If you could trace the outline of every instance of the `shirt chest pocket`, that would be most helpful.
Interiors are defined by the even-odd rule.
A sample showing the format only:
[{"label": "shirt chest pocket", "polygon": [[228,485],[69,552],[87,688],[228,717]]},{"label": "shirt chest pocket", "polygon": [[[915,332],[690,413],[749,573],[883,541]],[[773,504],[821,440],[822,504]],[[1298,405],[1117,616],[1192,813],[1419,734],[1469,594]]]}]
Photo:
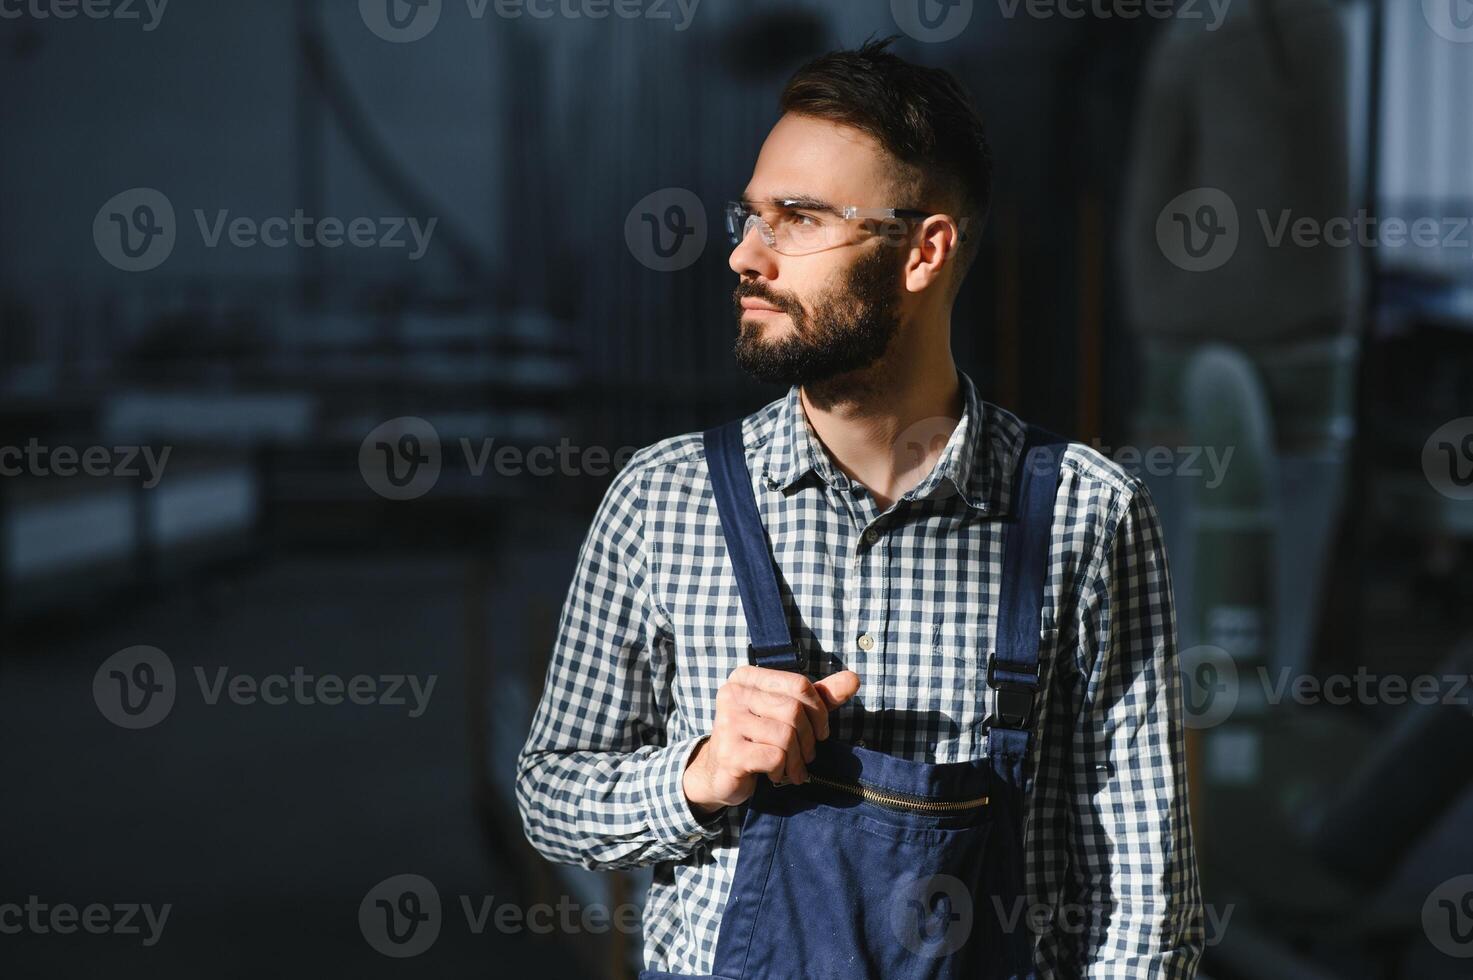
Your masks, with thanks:
[{"label": "shirt chest pocket", "polygon": [[[931,623],[931,690],[925,693],[951,723],[944,726],[959,740],[958,749],[965,749],[967,743],[981,736],[983,723],[995,710],[996,692],[987,684],[987,664],[994,642],[991,622],[963,617],[937,617]],[[1035,718],[1042,709],[1043,692],[1047,690],[1050,664],[1057,644],[1058,629],[1046,627],[1039,632],[1039,692],[1035,696],[1033,711]]]},{"label": "shirt chest pocket", "polygon": [[[930,619],[928,652],[929,662],[920,694],[923,701],[935,707],[942,719],[941,729],[938,733],[938,758],[964,757],[968,746],[977,736],[988,709],[986,677],[987,650],[991,641],[990,624],[975,616],[937,614]],[[953,744],[949,753],[946,744],[949,740]]]}]

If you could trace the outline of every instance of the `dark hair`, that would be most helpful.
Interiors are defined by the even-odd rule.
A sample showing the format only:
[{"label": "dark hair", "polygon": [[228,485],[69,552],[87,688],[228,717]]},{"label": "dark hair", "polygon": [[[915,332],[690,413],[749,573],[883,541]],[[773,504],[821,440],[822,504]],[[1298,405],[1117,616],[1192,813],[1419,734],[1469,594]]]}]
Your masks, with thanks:
[{"label": "dark hair", "polygon": [[903,165],[896,181],[901,193],[913,194],[913,200],[893,202],[900,207],[937,206],[942,202],[956,205],[968,238],[959,251],[959,280],[972,262],[991,203],[992,157],[983,122],[964,87],[946,70],[912,64],[886,50],[899,35],[884,38],[867,40],[859,49],[831,51],[801,66],[788,81],[780,98],[781,111],[842,123],[868,134]]}]

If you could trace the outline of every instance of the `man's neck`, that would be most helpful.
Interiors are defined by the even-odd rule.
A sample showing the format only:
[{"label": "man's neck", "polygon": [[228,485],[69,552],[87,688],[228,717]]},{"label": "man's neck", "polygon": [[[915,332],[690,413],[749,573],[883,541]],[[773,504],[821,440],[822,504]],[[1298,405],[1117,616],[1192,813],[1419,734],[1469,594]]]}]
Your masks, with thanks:
[{"label": "man's neck", "polygon": [[961,416],[964,400],[956,367],[948,348],[936,358],[903,366],[882,363],[843,382],[800,388],[800,400],[810,425],[837,468],[872,492],[882,509],[922,481],[934,466]]}]

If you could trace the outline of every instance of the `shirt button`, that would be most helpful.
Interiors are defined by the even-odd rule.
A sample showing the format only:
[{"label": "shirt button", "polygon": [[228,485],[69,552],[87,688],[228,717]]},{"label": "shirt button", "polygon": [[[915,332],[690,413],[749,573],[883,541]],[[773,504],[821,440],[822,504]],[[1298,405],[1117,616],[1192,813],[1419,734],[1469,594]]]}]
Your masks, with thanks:
[{"label": "shirt button", "polygon": [[876,542],[879,538],[879,534],[873,527],[865,532],[864,537],[866,541],[872,544]]},{"label": "shirt button", "polygon": [[702,835],[698,833],[691,833],[686,835],[685,839],[689,842],[696,842],[702,839]]},{"label": "shirt button", "polygon": [[860,649],[865,651],[869,651],[873,649],[875,642],[871,634],[865,633],[859,636],[857,642]]}]

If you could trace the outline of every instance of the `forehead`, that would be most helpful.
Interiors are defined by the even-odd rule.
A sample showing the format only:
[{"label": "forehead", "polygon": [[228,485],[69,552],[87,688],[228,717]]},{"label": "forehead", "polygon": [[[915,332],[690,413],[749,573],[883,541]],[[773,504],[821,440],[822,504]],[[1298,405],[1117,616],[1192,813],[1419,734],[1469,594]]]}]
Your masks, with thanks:
[{"label": "forehead", "polygon": [[890,193],[896,176],[894,159],[869,135],[851,127],[821,119],[787,113],[775,125],[762,146],[745,197],[756,200],[786,197],[815,197],[836,205],[887,206],[884,201]]}]

